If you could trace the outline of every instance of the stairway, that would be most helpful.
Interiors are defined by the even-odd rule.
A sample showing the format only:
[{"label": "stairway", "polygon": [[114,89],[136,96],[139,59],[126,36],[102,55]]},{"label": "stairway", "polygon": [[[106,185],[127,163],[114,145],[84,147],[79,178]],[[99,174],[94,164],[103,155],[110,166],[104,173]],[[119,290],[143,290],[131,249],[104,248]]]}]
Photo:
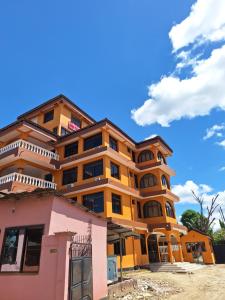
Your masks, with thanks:
[{"label": "stairway", "polygon": [[152,263],[143,267],[146,269],[148,269],[152,271],[153,272],[162,272],[181,273],[192,273],[205,267],[205,265],[193,263],[185,262],[178,262],[176,263],[170,264],[172,263]]}]

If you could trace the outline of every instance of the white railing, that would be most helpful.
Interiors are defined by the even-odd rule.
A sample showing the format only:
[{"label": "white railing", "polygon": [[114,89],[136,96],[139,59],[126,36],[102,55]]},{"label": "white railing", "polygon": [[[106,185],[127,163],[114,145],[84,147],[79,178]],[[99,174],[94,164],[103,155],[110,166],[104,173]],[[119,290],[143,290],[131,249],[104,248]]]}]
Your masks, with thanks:
[{"label": "white railing", "polygon": [[4,147],[0,149],[0,155],[9,151],[16,148],[23,148],[36,153],[38,154],[52,159],[59,160],[59,155],[43,148],[39,146],[33,144],[29,142],[22,140],[18,140],[14,142],[10,144],[9,144]]},{"label": "white railing", "polygon": [[1,177],[0,178],[0,185],[10,182],[18,182],[29,185],[35,186],[38,188],[43,188],[56,189],[56,184],[52,182],[37,178],[22,174],[18,173],[12,173]]}]

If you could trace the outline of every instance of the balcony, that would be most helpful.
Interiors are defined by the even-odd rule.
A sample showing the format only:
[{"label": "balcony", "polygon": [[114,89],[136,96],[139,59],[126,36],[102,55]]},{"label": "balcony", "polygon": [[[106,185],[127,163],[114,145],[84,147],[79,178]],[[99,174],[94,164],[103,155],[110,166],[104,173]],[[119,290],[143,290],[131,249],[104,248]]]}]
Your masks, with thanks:
[{"label": "balcony", "polygon": [[57,168],[59,159],[59,155],[51,151],[27,141],[22,140],[18,140],[0,149],[0,166],[10,163],[18,159],[22,159],[45,166],[46,167],[53,168],[53,169]]},{"label": "balcony", "polygon": [[30,191],[34,190],[38,188],[49,189],[56,189],[56,185],[55,183],[38,178],[27,175],[14,172],[4,176],[0,177],[0,191],[8,193],[13,192],[19,192]]}]

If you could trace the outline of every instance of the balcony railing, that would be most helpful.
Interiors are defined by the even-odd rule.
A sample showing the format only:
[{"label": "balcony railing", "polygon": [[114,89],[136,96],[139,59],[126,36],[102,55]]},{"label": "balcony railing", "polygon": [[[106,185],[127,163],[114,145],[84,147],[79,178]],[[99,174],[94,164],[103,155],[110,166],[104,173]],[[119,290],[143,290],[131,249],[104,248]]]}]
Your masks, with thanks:
[{"label": "balcony railing", "polygon": [[0,185],[5,184],[11,182],[18,182],[24,184],[35,186],[38,188],[43,188],[56,189],[56,184],[52,182],[37,178],[22,174],[18,173],[13,173],[0,177]]},{"label": "balcony railing", "polygon": [[0,149],[0,155],[16,148],[22,148],[33,152],[38,154],[52,159],[59,160],[59,155],[43,148],[39,146],[33,144],[29,142],[22,140],[18,140]]}]

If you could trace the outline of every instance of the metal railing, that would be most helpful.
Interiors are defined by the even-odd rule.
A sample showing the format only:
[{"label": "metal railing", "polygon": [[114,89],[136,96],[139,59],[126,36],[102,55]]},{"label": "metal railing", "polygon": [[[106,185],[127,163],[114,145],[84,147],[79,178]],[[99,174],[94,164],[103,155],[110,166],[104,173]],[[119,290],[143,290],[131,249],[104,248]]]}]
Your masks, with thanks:
[{"label": "metal railing", "polygon": [[59,160],[59,155],[43,148],[41,147],[26,141],[22,140],[18,140],[14,142],[10,144],[9,144],[4,147],[0,149],[0,155],[16,148],[23,148],[27,150],[31,151],[38,154],[52,159]]},{"label": "metal railing", "polygon": [[0,185],[5,184],[9,182],[17,182],[29,185],[35,186],[38,188],[43,188],[56,189],[56,184],[52,182],[41,179],[26,175],[18,173],[14,172],[16,173],[13,173],[0,177]]}]

